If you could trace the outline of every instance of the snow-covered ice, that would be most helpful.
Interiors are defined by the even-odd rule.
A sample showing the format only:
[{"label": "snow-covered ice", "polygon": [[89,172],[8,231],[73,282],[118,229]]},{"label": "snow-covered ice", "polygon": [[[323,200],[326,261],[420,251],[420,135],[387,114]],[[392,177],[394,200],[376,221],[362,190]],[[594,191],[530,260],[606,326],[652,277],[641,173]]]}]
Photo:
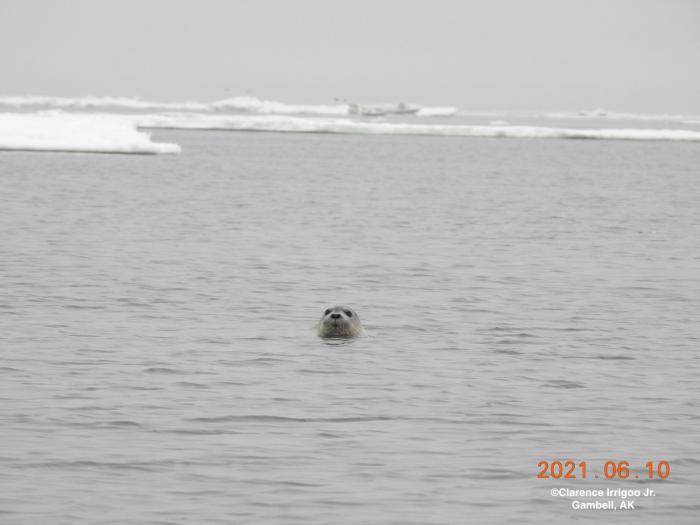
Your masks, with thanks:
[{"label": "snow-covered ice", "polygon": [[152,154],[165,153],[180,153],[180,148],[177,144],[152,142],[150,133],[137,129],[135,118],[128,116],[97,114],[73,114],[56,111],[34,113],[0,113],[0,150],[62,151],[68,152],[119,153]]}]

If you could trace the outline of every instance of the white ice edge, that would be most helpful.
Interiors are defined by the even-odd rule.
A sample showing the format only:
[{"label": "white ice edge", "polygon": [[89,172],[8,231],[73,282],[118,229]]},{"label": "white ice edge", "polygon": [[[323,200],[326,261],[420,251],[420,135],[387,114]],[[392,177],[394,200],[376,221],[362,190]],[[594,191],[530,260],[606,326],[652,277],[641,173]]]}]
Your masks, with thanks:
[{"label": "white ice edge", "polygon": [[266,116],[182,114],[164,114],[162,115],[141,115],[137,117],[139,127],[184,129],[318,133],[456,136],[469,137],[564,139],[642,140],[691,141],[700,141],[700,131],[672,129],[586,129],[501,125],[451,125],[375,122],[347,119],[312,118],[282,116]]},{"label": "white ice edge", "polygon": [[633,140],[700,141],[700,131],[677,129],[584,129],[504,125],[453,125],[379,122],[360,119],[283,116],[279,115],[221,115],[182,113],[131,115],[67,113],[56,110],[36,113],[0,113],[0,150],[54,151],[100,153],[154,154],[165,153],[180,153],[178,144],[153,142],[149,133],[137,128],[166,128],[181,129],[355,134],[410,135],[509,138]]},{"label": "white ice edge", "polygon": [[128,116],[97,114],[74,114],[55,112],[35,113],[0,113],[0,150],[75,152],[92,153],[152,154],[171,154],[181,152],[180,146],[172,143],[158,143],[151,140],[150,133],[137,129],[137,121],[132,117]]}]

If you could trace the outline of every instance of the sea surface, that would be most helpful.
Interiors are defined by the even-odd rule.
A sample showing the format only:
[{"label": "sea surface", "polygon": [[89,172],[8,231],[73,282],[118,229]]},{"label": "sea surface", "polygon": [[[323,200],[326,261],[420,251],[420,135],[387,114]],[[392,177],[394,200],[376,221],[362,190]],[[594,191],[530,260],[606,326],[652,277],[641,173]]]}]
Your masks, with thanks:
[{"label": "sea surface", "polygon": [[[153,139],[182,145],[181,155],[155,156],[0,152],[0,521],[4,524],[493,524],[578,523],[697,524],[700,508],[700,145],[695,143],[262,133],[158,130]],[[655,497],[637,498],[634,511],[573,511],[572,498],[550,496],[556,487],[654,489]],[[327,306],[346,303],[357,309],[367,335],[352,341],[320,340],[313,328]],[[588,479],[537,479],[539,460],[587,460]],[[603,465],[606,460],[630,462],[630,479],[604,481]],[[647,462],[669,461],[668,480],[648,479]]]}]

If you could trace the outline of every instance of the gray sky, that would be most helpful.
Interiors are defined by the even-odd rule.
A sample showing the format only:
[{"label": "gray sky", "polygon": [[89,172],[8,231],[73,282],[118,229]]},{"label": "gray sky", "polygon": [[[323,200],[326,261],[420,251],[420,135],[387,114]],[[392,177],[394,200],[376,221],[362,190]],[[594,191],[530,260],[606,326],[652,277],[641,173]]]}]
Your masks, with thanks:
[{"label": "gray sky", "polygon": [[351,0],[0,0],[0,95],[34,94],[64,96],[104,95],[131,96],[168,101],[222,99],[250,90],[259,97],[299,103],[331,103],[336,96],[369,103],[407,101],[433,105],[454,105],[471,110],[555,110],[604,108],[609,110],[655,113],[700,113],[700,1],[690,0]]}]

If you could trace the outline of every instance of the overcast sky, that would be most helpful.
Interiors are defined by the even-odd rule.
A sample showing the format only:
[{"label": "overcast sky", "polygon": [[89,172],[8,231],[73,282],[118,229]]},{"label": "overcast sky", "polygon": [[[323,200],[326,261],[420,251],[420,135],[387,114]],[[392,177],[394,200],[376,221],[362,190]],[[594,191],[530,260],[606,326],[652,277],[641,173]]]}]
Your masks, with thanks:
[{"label": "overcast sky", "polygon": [[405,101],[433,105],[455,105],[468,110],[555,110],[604,108],[610,110],[655,113],[700,113],[700,1],[690,0],[283,0],[0,0],[0,95],[37,94],[63,96],[105,95],[164,100],[214,100],[250,92],[263,98],[303,103],[332,103],[334,96],[367,103]]}]

